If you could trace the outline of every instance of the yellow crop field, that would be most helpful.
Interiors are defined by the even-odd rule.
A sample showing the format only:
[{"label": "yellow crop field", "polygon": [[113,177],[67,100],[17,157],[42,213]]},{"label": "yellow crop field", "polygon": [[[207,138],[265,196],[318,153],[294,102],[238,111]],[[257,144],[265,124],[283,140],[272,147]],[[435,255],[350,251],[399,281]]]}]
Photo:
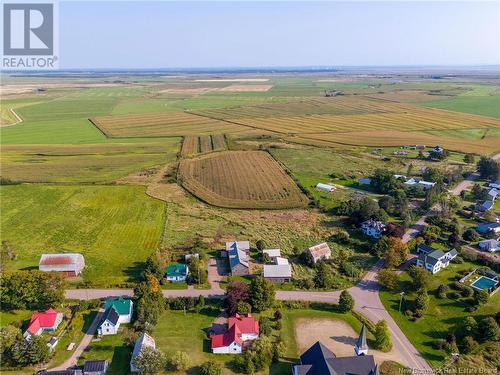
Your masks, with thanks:
[{"label": "yellow crop field", "polygon": [[400,112],[377,113],[361,115],[328,115],[258,118],[243,118],[231,119],[232,122],[264,130],[287,134],[297,134],[327,132],[352,132],[392,130],[397,131],[413,131],[478,128],[500,128],[500,120],[494,118],[453,112],[416,107],[412,106],[411,110]]},{"label": "yellow crop field", "polygon": [[215,135],[211,135],[196,137],[198,136],[188,136],[184,137],[184,138],[181,150],[181,155],[184,157],[190,156],[202,153],[206,153],[214,151],[219,151],[226,150],[227,146],[225,136],[222,134],[217,134]]},{"label": "yellow crop field", "polygon": [[128,115],[117,115],[92,118],[90,121],[109,137],[164,137],[194,135],[208,135],[212,133],[238,133],[250,130],[247,127],[218,120],[195,115],[183,112],[167,112],[165,113],[152,113]]},{"label": "yellow crop field", "polygon": [[292,179],[268,153],[259,151],[228,151],[219,153],[207,155],[192,159],[181,160],[179,167],[179,180],[184,188],[203,201],[216,206],[232,208],[279,209],[302,207],[307,205],[308,201]]}]

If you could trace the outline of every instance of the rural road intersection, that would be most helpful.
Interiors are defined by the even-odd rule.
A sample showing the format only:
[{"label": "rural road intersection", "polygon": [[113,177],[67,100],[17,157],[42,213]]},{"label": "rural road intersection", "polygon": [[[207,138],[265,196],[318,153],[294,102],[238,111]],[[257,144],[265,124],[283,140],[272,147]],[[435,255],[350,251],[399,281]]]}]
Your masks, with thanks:
[{"label": "rural road intersection", "polygon": [[[380,284],[376,280],[377,274],[384,264],[381,259],[369,270],[358,284],[348,289],[355,301],[355,310],[361,313],[374,323],[385,319],[392,334],[393,344],[393,349],[403,365],[413,369],[417,372],[428,373],[432,372],[431,368],[397,325],[383,305],[379,297]],[[163,296],[168,297],[196,297],[202,295],[208,298],[223,298],[224,291],[219,284],[221,278],[217,269],[216,259],[211,258],[208,267],[208,280],[212,289],[163,290]],[[331,292],[303,291],[276,291],[277,300],[297,300],[328,303],[337,303],[340,293],[339,291]],[[133,289],[70,289],[65,292],[66,298],[83,300],[94,299],[101,299],[120,296],[133,296]],[[74,365],[83,351],[88,345],[97,327],[101,310],[71,358],[62,365]],[[431,209],[407,230],[403,237],[405,243],[414,238],[422,231],[426,224],[425,220],[436,212]],[[462,191],[471,187],[475,180],[480,176],[475,172],[467,176],[467,178],[450,191],[454,195],[459,195]],[[403,266],[403,269],[412,263],[415,256],[411,256]],[[493,156],[495,160],[500,159],[500,153]]]}]

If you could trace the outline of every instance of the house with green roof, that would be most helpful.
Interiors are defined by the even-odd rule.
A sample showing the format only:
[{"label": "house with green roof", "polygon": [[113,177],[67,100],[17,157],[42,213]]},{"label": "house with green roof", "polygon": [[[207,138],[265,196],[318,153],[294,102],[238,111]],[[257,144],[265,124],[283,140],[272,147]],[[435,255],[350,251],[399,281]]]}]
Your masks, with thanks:
[{"label": "house with green roof", "polygon": [[120,324],[125,323],[130,323],[132,319],[133,309],[133,303],[131,299],[119,297],[120,298],[111,298],[107,300],[104,305],[105,312],[97,330],[100,336],[104,335],[108,335],[117,334]]},{"label": "house with green roof", "polygon": [[173,263],[175,264],[171,264],[167,267],[166,274],[167,281],[174,282],[185,282],[187,278],[189,270],[187,265],[186,264],[178,263]]}]

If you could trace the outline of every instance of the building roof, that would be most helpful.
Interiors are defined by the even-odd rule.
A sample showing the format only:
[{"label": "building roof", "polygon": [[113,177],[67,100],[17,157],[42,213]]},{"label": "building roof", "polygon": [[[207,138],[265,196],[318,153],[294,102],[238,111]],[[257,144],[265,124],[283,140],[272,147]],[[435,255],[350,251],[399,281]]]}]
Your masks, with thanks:
[{"label": "building roof", "polygon": [[435,250],[427,254],[423,253],[419,254],[418,258],[426,264],[432,264],[433,266],[440,261],[440,259],[446,254],[440,250]]},{"label": "building roof", "polygon": [[426,243],[422,243],[417,246],[417,250],[418,252],[422,252],[427,254],[437,250],[432,247],[425,244]]},{"label": "building roof", "polygon": [[382,221],[378,221],[371,219],[370,219],[361,223],[362,227],[369,227],[381,232],[386,228],[386,226]]},{"label": "building roof", "polygon": [[368,349],[368,347],[366,339],[366,328],[364,324],[363,325],[360,334],[356,342],[356,347],[360,349],[364,350]]},{"label": "building roof", "polygon": [[276,257],[280,257],[281,255],[280,249],[264,249],[263,252],[264,254],[268,254],[270,258]]},{"label": "building roof", "polygon": [[179,263],[176,263],[168,265],[166,272],[167,276],[172,277],[180,277],[187,276],[188,270],[187,265],[185,264]]},{"label": "building roof", "polygon": [[223,334],[215,335],[211,337],[211,345],[212,349],[216,348],[229,346],[231,343],[236,342],[242,345],[242,340],[241,338],[242,334],[259,334],[259,324],[257,320],[250,314],[244,316],[237,314],[236,315],[228,319],[228,330]]},{"label": "building roof", "polygon": [[494,204],[494,202],[489,200],[487,200],[483,202],[480,207],[483,210],[488,210],[492,208]]},{"label": "building roof", "polygon": [[362,185],[370,185],[371,183],[371,178],[360,178],[359,180],[358,178],[358,183]]},{"label": "building roof", "polygon": [[106,360],[93,360],[89,361],[86,361],[84,365],[83,370],[85,373],[88,372],[103,372],[107,369],[108,363]]},{"label": "building roof", "polygon": [[300,356],[301,364],[294,365],[297,375],[378,375],[378,368],[372,355],[368,355],[347,357],[336,357],[335,354],[318,341]]},{"label": "building roof", "polygon": [[308,248],[308,251],[314,259],[317,259],[326,256],[330,256],[331,254],[331,249],[330,249],[328,244],[325,242]]},{"label": "building roof", "polygon": [[102,319],[102,322],[108,321],[112,323],[114,325],[116,325],[119,319],[119,315],[120,316],[113,306],[110,306],[105,312]]},{"label": "building roof", "polygon": [[[237,242],[235,241],[230,243],[226,243],[226,249],[228,252],[230,268],[232,269],[236,266],[240,264],[247,268],[249,267],[248,258],[247,254],[245,250],[249,250],[248,241],[241,241]],[[243,247],[239,246],[243,243]]]},{"label": "building roof", "polygon": [[326,191],[331,191],[335,190],[335,187],[333,185],[321,183],[318,183],[316,186],[317,189],[328,190]]},{"label": "building roof", "polygon": [[489,190],[488,195],[494,198],[495,198],[499,195],[499,191],[495,188],[491,188],[493,189]]},{"label": "building roof", "polygon": [[65,370],[61,370],[49,371],[45,370],[41,372],[38,373],[38,375],[82,375],[82,370],[76,369],[69,369]]},{"label": "building roof", "polygon": [[450,257],[456,257],[458,255],[458,251],[455,249],[453,249],[449,251],[444,255],[446,255]]},{"label": "building roof", "polygon": [[55,309],[50,308],[44,312],[38,312],[33,314],[27,329],[28,332],[32,334],[36,334],[40,328],[50,328],[54,327],[57,319],[58,313]]},{"label": "building roof", "polygon": [[150,347],[154,349],[156,348],[155,340],[149,335],[147,333],[143,333],[136,341],[134,345],[134,347],[131,358],[131,363],[135,357],[138,356],[141,351],[143,347]]},{"label": "building roof", "polygon": [[58,271],[80,271],[84,266],[84,258],[82,254],[76,253],[62,253],[60,254],[42,254],[40,259],[39,264],[40,269]]},{"label": "building roof", "polygon": [[130,313],[132,306],[132,301],[129,299],[121,297],[117,297],[119,298],[111,298],[107,299],[105,303],[104,308],[106,310],[110,307],[114,307],[114,308],[119,315],[127,315]]},{"label": "building roof", "polygon": [[480,233],[486,233],[491,230],[495,230],[496,228],[500,228],[500,223],[492,222],[488,222],[490,223],[482,223],[477,225],[476,230]]},{"label": "building roof", "polygon": [[226,251],[230,251],[231,247],[233,247],[234,243],[240,249],[246,251],[250,249],[250,246],[249,241],[229,241],[231,242],[226,242]]},{"label": "building roof", "polygon": [[275,258],[275,261],[277,265],[288,265],[289,263],[288,259],[287,258],[279,257],[279,256]]},{"label": "building roof", "polygon": [[290,264],[284,264],[280,265],[278,264],[275,264],[271,265],[264,265],[263,272],[264,278],[291,278],[292,270]]}]

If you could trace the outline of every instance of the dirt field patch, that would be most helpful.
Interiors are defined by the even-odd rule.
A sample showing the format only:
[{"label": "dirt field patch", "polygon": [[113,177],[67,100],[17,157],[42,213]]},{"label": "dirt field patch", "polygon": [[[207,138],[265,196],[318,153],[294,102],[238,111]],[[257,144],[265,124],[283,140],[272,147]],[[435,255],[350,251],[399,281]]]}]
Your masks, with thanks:
[{"label": "dirt field patch", "polygon": [[[294,331],[297,344],[300,353],[302,353],[318,340],[338,356],[341,357],[354,355],[354,344],[359,334],[353,330],[353,328],[345,322],[340,320],[323,318],[312,319],[310,318],[300,318],[295,321]],[[380,352],[375,350],[369,350],[369,354],[374,355],[376,362],[380,364],[387,360],[392,360],[398,362],[402,362],[395,354],[393,350],[387,353]]]},{"label": "dirt field patch", "polygon": [[190,156],[202,153],[206,153],[214,151],[219,151],[226,150],[227,148],[226,140],[224,134],[216,134],[218,135],[196,136],[188,136],[184,137],[181,151],[181,155],[184,157]]},{"label": "dirt field patch", "polygon": [[248,208],[279,209],[301,207],[305,206],[308,201],[290,177],[268,153],[256,151],[234,151],[232,152],[224,152],[181,161],[179,168],[179,179],[183,187],[202,200],[216,206],[231,208]]},{"label": "dirt field patch", "polygon": [[227,92],[265,92],[270,90],[273,86],[274,85],[232,85],[219,89],[218,90],[218,91]]}]

